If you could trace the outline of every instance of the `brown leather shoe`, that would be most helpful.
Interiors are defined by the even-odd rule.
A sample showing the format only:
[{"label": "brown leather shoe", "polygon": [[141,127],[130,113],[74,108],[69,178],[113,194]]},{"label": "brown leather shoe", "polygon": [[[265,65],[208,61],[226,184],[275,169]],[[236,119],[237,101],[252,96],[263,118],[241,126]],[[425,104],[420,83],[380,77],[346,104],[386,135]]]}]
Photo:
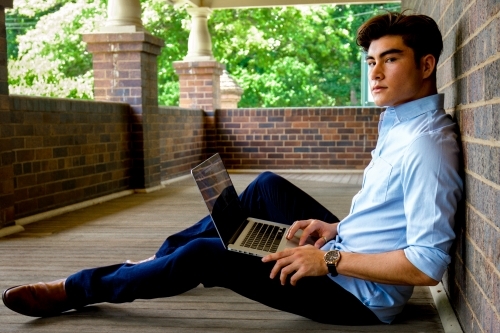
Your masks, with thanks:
[{"label": "brown leather shoe", "polygon": [[44,317],[53,316],[65,311],[72,309],[68,300],[65,288],[65,279],[46,283],[38,282],[40,283],[12,287],[4,291],[2,295],[2,299],[6,307],[16,312],[27,316],[38,317]]}]

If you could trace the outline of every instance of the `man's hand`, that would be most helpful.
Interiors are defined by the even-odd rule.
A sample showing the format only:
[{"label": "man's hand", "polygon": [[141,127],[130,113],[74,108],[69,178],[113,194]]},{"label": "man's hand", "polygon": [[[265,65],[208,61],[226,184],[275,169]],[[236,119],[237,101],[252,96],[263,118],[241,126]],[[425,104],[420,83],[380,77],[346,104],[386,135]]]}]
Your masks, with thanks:
[{"label": "man's hand", "polygon": [[317,239],[314,245],[317,248],[319,248],[326,244],[328,241],[336,237],[337,231],[338,222],[331,224],[319,220],[313,219],[304,220],[296,221],[292,224],[286,236],[290,240],[296,232],[301,229],[303,230],[302,234],[299,241],[299,245],[303,246],[306,242],[306,239],[310,236]]},{"label": "man's hand", "polygon": [[288,275],[293,274],[290,279],[291,285],[295,286],[298,280],[306,276],[319,276],[328,274],[328,268],[323,258],[325,253],[325,251],[320,250],[314,246],[310,245],[307,245],[289,249],[262,257],[263,262],[277,261],[271,272],[270,277],[272,279],[280,273],[280,280],[282,285],[285,285],[286,281]]}]

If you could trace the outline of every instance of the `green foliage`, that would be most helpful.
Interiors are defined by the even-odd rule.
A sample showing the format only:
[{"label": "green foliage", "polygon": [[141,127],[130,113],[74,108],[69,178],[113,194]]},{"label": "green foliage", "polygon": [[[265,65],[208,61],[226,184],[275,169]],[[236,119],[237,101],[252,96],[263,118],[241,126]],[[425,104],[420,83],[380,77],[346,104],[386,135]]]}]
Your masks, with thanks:
[{"label": "green foliage", "polygon": [[[215,59],[227,65],[228,70],[245,91],[239,106],[248,107],[322,106],[356,104],[360,97],[360,51],[354,41],[355,31],[363,21],[380,9],[380,5],[362,5],[328,6],[319,6],[226,10],[215,10],[209,21]],[[106,1],[78,0],[14,0],[15,8],[7,13],[7,21],[16,23],[15,29],[8,29],[9,71],[9,81],[12,93],[75,98],[92,98],[92,57],[85,49],[81,34],[97,31],[106,16]],[[147,30],[165,41],[165,45],[158,59],[159,101],[160,105],[177,105],[179,97],[178,79],[172,67],[174,61],[182,60],[187,53],[190,18],[184,9],[171,6],[164,0],[141,0],[144,24]]]},{"label": "green foliage", "polygon": [[360,97],[360,50],[355,43],[354,33],[366,18],[371,16],[380,9],[379,5],[348,5],[344,6],[322,6],[254,9],[248,10],[227,10],[214,12],[210,20],[210,25],[215,57],[220,61],[227,64],[228,70],[244,89],[244,94],[239,105],[243,107],[264,106],[262,107],[347,105],[356,104]]},{"label": "green foliage", "polygon": [[189,35],[188,24],[190,17],[185,10],[175,8],[163,0],[142,0],[141,2],[143,9],[143,23],[147,30],[156,36],[164,40],[165,46],[158,58],[158,100],[160,105],[178,105],[179,97],[179,89],[178,78],[174,70],[172,65],[174,61],[182,60],[187,53],[187,43]]},{"label": "green foliage", "polygon": [[[18,47],[17,36],[26,34],[30,29],[34,28],[41,17],[54,12],[61,8],[61,3],[54,3],[49,7],[37,7],[38,11],[34,11],[33,8],[28,6],[28,3],[23,3],[22,0],[20,5],[18,0],[16,3],[17,7],[14,9],[8,11],[6,17],[6,34],[8,45],[7,50],[9,59],[14,59],[18,57]],[[20,8],[19,5],[26,6]],[[46,6],[47,2],[43,2]]]},{"label": "green foliage", "polygon": [[227,64],[228,71],[236,78],[244,90],[240,106],[244,107],[257,106],[267,107],[315,105],[329,105],[333,104],[333,98],[322,93],[317,84],[311,84],[312,79],[320,74],[318,67],[311,56],[309,48],[314,48],[314,39],[309,38],[314,32],[310,27],[308,20],[298,8],[264,8],[248,10],[227,10],[214,12],[211,18],[211,32],[214,48],[215,59]]},{"label": "green foliage", "polygon": [[[20,0],[14,2],[14,9],[6,14],[8,18],[30,17],[37,23],[23,34],[17,35],[16,41],[18,45],[17,54],[10,52],[8,65],[10,92],[16,94],[37,95],[55,97],[92,98],[92,58],[85,49],[85,45],[82,40],[82,33],[95,31],[97,23],[104,20],[106,7],[98,2],[87,0],[64,1],[60,0],[26,2]],[[22,3],[24,7],[17,6]],[[13,40],[9,40],[9,45]]]}]

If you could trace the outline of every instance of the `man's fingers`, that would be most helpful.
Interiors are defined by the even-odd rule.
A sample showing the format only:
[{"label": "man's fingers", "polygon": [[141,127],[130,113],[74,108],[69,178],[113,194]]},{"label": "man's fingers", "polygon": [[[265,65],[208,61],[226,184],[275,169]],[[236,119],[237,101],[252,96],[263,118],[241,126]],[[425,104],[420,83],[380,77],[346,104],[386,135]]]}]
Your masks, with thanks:
[{"label": "man's fingers", "polygon": [[295,221],[290,227],[287,233],[286,237],[287,239],[291,239],[295,234],[298,230],[303,229],[307,225],[309,220],[297,220],[299,221]]},{"label": "man's fingers", "polygon": [[305,276],[303,269],[299,269],[291,276],[290,280],[290,284],[293,286],[295,286],[298,281],[299,280],[303,277]]},{"label": "man's fingers", "polygon": [[315,226],[314,222],[312,222],[316,220],[311,220],[311,222],[304,230],[303,228],[302,234],[299,241],[299,245],[303,245],[307,242],[306,241],[311,234],[317,230],[313,227]]},{"label": "man's fingers", "polygon": [[280,252],[268,255],[262,258],[262,261],[265,262],[276,261],[276,262],[271,272],[270,277],[273,278],[276,276],[281,268],[287,265],[291,262],[294,262],[290,255],[293,255],[294,251],[294,249],[286,249],[282,251],[280,251]]},{"label": "man's fingers", "polygon": [[293,263],[293,259],[290,257],[286,257],[276,261],[276,262],[272,270],[271,269],[270,278],[272,279],[276,276],[277,276],[280,271],[281,271],[281,276],[285,270],[285,273],[290,264]]},{"label": "man's fingers", "polygon": [[305,276],[310,276],[323,275],[327,274],[326,267],[323,258],[325,252],[317,249],[316,247],[309,245],[286,250],[279,253],[280,259],[277,260],[270,273],[270,278],[273,279],[279,275],[280,283],[285,286],[288,275],[291,276],[290,281],[291,285],[296,285],[298,280]]},{"label": "man's fingers", "polygon": [[281,268],[280,279],[281,284],[284,285],[286,284],[286,280],[288,276],[289,275],[294,273],[296,269],[294,266],[293,261],[292,260],[290,263]]},{"label": "man's fingers", "polygon": [[305,244],[307,239],[310,235],[315,233],[315,236],[320,235],[321,235],[321,229],[324,223],[324,222],[319,220],[313,219],[311,219],[308,225],[304,229],[299,242],[300,246]]},{"label": "man's fingers", "polygon": [[265,256],[261,259],[263,263],[264,262],[267,262],[279,260],[279,259],[287,257],[291,255],[293,251],[291,250],[293,249],[285,249],[285,250]]},{"label": "man's fingers", "polygon": [[326,244],[328,242],[325,236],[321,236],[321,237],[317,239],[314,245],[316,248],[320,248]]}]

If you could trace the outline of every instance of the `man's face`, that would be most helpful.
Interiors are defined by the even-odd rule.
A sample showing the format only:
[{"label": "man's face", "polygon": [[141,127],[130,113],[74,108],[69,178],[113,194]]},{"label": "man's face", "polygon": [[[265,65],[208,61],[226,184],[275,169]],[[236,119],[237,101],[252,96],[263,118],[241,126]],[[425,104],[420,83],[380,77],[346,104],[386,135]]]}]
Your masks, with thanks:
[{"label": "man's face", "polygon": [[388,35],[372,41],[369,47],[366,58],[369,68],[369,84],[374,101],[377,106],[394,106],[424,97],[426,93],[423,88],[424,72],[422,66],[418,69],[415,60],[413,50],[404,44],[401,36]]}]

